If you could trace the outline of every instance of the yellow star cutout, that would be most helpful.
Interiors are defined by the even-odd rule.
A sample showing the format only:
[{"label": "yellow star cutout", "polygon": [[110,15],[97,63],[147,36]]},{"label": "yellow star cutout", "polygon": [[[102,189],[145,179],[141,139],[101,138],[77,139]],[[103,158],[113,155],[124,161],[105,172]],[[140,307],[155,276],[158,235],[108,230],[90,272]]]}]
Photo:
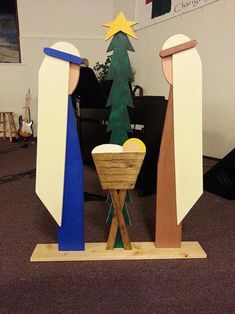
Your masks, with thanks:
[{"label": "yellow star cutout", "polygon": [[134,32],[132,31],[131,26],[132,26],[138,23],[134,21],[127,21],[124,15],[121,11],[114,21],[104,24],[102,25],[108,27],[109,27],[109,29],[105,37],[105,40],[109,39],[111,37],[120,31],[129,35],[137,39],[137,38]]}]

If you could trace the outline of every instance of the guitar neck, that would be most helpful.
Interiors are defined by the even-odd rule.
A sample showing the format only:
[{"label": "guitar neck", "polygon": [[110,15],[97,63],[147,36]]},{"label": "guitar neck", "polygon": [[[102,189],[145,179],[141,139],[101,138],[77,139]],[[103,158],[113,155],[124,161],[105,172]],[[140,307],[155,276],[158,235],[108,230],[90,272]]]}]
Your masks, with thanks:
[{"label": "guitar neck", "polygon": [[28,114],[28,107],[25,107],[24,116],[24,121],[27,122],[29,121]]},{"label": "guitar neck", "polygon": [[30,114],[29,103],[30,105],[31,96],[30,89],[29,89],[26,95],[25,100],[25,105],[24,120],[25,122],[29,122],[30,120]]}]

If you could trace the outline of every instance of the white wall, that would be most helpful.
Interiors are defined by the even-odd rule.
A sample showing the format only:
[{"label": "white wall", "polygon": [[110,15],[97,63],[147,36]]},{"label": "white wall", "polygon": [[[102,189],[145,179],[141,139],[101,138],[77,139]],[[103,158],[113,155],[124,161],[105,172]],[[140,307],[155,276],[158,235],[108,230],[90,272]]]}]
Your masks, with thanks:
[{"label": "white wall", "polygon": [[135,16],[135,0],[114,0],[113,5],[113,18],[114,18],[121,12],[119,11],[123,11],[124,14],[127,20],[134,20]]},{"label": "white wall", "polygon": [[[235,90],[234,86],[235,78],[235,42],[234,37],[235,21],[234,17],[235,5],[235,0],[221,0],[205,7],[135,32],[139,40],[130,39],[136,52],[129,54],[135,73],[135,83],[144,87],[145,95],[163,95],[168,96],[168,86],[163,77],[158,54],[164,41],[170,36],[176,33],[183,33],[190,37],[198,40],[198,50],[202,59],[203,67],[203,114],[204,154],[216,157],[222,157],[235,146],[235,125],[234,121],[235,113]],[[0,64],[0,111],[13,111],[17,117],[23,113],[24,98],[28,88],[31,88],[32,97],[31,108],[32,118],[36,126],[37,114],[37,90],[38,70],[43,58],[43,48],[50,45],[59,40],[66,40],[72,42],[79,49],[82,56],[88,57],[92,66],[98,61],[104,61],[106,57],[106,51],[109,41],[105,42],[104,37],[107,30],[102,24],[114,19],[121,9],[129,20],[135,20],[134,14],[135,10],[135,0],[39,0],[35,1],[29,0],[18,0],[22,64]]]},{"label": "white wall", "polygon": [[33,1],[31,0],[18,0],[18,8],[20,35],[20,40],[22,64],[0,64],[0,111],[13,111],[15,115],[15,119],[17,124],[18,116],[23,114],[24,98],[29,87],[32,95],[31,108],[31,116],[34,121],[34,130],[36,134],[37,110],[37,93],[38,71],[43,58],[43,47],[50,46],[57,41],[64,40],[73,43],[79,50],[81,55],[88,58],[92,66],[97,61],[104,61],[106,57],[106,51],[108,43],[104,42],[104,36],[106,29],[101,24],[113,20],[113,1],[107,0],[42,0]]},{"label": "white wall", "polygon": [[165,95],[167,98],[168,90],[168,86],[163,76],[160,63],[159,52],[165,40],[172,35],[178,33],[182,33],[193,39],[198,39],[198,44],[197,48],[201,57],[203,66],[203,123],[204,155],[216,157],[222,157],[235,147],[235,90],[234,86],[235,80],[235,21],[234,17],[235,7],[235,0],[221,0],[212,4],[166,21],[151,26],[141,30],[135,31],[138,39],[133,45],[136,51],[132,58],[132,62],[136,72],[135,80],[139,85],[143,86],[145,94],[152,95]]}]

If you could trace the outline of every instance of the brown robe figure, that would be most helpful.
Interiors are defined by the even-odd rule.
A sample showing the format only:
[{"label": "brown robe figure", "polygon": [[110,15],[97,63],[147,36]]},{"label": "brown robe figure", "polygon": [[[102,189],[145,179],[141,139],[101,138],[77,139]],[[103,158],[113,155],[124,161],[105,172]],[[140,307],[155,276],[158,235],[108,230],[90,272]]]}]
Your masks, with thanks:
[{"label": "brown robe figure", "polygon": [[[157,190],[157,196],[156,205],[157,209],[156,216],[156,231],[155,246],[159,248],[174,248],[181,247],[181,231],[182,227],[181,222],[183,218],[191,208],[202,191],[202,185],[200,177],[200,156],[201,152],[199,147],[195,163],[197,168],[196,177],[196,192],[191,194],[185,191],[186,201],[184,201],[184,190],[181,183],[184,179],[181,174],[176,177],[176,169],[180,170],[177,174],[181,173],[181,168],[177,168],[180,160],[178,151],[181,144],[179,129],[179,116],[177,116],[178,104],[174,103],[178,96],[174,98],[175,91],[173,81],[173,59],[173,55],[177,54],[184,53],[196,45],[196,41],[190,41],[185,35],[176,35],[170,38],[172,46],[159,52],[162,59],[162,66],[165,77],[170,85],[170,89],[166,114],[161,143],[158,165]],[[193,181],[195,173],[191,174],[189,170],[186,174],[185,182],[190,185]],[[189,136],[200,131],[200,116],[198,122],[196,117],[196,127],[192,129],[192,133],[189,129]],[[190,123],[191,115],[188,116],[186,111],[185,120],[189,119],[185,124]],[[190,150],[190,147],[183,146],[184,151]],[[175,132],[176,125],[176,121],[178,126],[177,133]],[[200,94],[200,88],[195,92]],[[195,107],[194,101],[191,107]],[[189,100],[188,109],[191,104]],[[186,63],[189,61],[186,56]],[[177,44],[178,36],[180,40]],[[199,142],[201,137],[199,132]],[[187,139],[185,144],[189,143]],[[180,210],[184,212],[179,214]],[[184,124],[184,116],[182,120]],[[176,154],[176,146],[178,150]]]}]

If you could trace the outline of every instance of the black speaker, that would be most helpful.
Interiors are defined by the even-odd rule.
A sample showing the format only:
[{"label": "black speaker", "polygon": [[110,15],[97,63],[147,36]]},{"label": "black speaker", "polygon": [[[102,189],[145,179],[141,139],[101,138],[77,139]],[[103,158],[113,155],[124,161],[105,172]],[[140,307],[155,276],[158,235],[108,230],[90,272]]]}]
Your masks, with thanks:
[{"label": "black speaker", "polygon": [[235,148],[221,160],[207,172],[204,175],[204,190],[215,194],[225,198],[231,200],[235,199]]}]

